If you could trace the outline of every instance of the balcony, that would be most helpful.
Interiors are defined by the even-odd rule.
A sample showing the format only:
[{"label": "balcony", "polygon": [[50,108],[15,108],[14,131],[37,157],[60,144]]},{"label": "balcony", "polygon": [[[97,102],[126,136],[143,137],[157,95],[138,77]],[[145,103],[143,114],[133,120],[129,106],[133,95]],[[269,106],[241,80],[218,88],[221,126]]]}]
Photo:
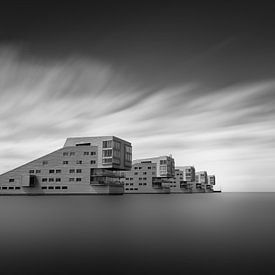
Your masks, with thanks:
[{"label": "balcony", "polygon": [[110,185],[108,186],[113,185],[122,185],[122,184],[118,179],[118,177],[99,176],[91,176],[90,183],[92,185],[98,185],[105,186]]},{"label": "balcony", "polygon": [[170,181],[163,179],[156,178],[154,179],[153,177],[152,187],[156,189],[169,189],[170,187]]}]

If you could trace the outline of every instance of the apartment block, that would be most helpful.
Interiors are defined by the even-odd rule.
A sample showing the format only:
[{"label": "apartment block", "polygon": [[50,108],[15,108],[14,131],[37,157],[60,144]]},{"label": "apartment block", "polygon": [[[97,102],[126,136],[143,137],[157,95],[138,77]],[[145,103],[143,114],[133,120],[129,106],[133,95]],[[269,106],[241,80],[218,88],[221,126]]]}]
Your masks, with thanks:
[{"label": "apartment block", "polygon": [[90,137],[68,138],[62,148],[10,171],[0,175],[0,194],[95,194],[123,194],[123,186],[119,180],[120,176],[118,171],[123,171],[131,170],[132,164],[132,147],[130,142],[121,139],[113,136],[103,136],[99,137]]},{"label": "apartment block", "polygon": [[127,193],[170,193],[170,180],[175,174],[175,164],[174,159],[170,156],[161,156],[157,157],[135,160],[134,159],[131,171],[122,172],[121,176],[121,180],[124,185],[124,192]]},{"label": "apartment block", "polygon": [[196,188],[199,189],[203,190],[205,192],[212,192],[212,188],[210,184],[208,182],[208,176],[206,171],[198,171],[200,172],[196,172],[195,179],[196,177]]},{"label": "apartment block", "polygon": [[170,184],[170,192],[173,193],[191,193],[191,185],[189,181],[184,180],[184,171],[180,169],[175,169],[175,176],[169,180]]}]

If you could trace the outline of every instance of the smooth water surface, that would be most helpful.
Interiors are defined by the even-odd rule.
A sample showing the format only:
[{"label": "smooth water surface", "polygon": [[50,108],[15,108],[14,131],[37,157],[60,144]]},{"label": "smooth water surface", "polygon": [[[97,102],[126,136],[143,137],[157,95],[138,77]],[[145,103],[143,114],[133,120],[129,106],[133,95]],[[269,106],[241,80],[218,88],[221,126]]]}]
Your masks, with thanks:
[{"label": "smooth water surface", "polygon": [[72,274],[102,274],[106,273],[113,274],[183,274],[275,274],[274,264],[275,258],[275,193],[215,193],[215,194],[139,195],[107,196],[0,196],[0,274]]}]

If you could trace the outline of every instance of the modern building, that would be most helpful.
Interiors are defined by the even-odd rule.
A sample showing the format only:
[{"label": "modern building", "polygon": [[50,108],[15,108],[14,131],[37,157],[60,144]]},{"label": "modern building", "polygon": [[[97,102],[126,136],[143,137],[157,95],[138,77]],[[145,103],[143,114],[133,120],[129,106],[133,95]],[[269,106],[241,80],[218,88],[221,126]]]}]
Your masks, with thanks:
[{"label": "modern building", "polygon": [[170,192],[173,193],[189,193],[191,192],[191,188],[190,183],[185,180],[184,179],[184,171],[180,169],[175,169],[175,176],[169,180],[170,184]]},{"label": "modern building", "polygon": [[216,180],[215,175],[208,175],[208,183],[213,186],[214,185],[216,184]]},{"label": "modern building", "polygon": [[123,186],[119,180],[119,171],[123,171],[131,170],[132,164],[132,150],[131,143],[113,136],[104,136],[100,137],[90,137],[68,138],[62,148],[10,171],[0,175],[0,194],[95,194],[124,194]]},{"label": "modern building", "polygon": [[205,191],[203,192],[213,192],[213,186],[209,183],[208,182],[208,176],[206,171],[199,171],[201,172],[196,172],[196,187],[197,189],[201,189]]},{"label": "modern building", "polygon": [[121,173],[121,181],[124,185],[124,193],[170,193],[170,179],[174,177],[175,173],[175,164],[174,159],[170,156],[161,156],[157,157],[135,160],[134,159],[131,171],[126,171]]}]

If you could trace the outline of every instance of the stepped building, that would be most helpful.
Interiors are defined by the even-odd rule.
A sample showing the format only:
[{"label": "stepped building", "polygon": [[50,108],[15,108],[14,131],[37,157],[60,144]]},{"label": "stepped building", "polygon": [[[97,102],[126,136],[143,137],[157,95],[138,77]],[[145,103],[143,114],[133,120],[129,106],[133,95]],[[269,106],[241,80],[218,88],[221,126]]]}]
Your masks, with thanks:
[{"label": "stepped building", "polygon": [[104,136],[100,137],[92,137],[68,138],[62,148],[1,175],[0,176],[0,194],[37,194],[35,195],[44,194],[123,194],[124,190],[123,186],[119,180],[120,177],[118,171],[124,171],[131,170],[132,164],[132,150],[131,143],[113,136]]},{"label": "stepped building", "polygon": [[130,171],[122,172],[121,177],[121,181],[124,185],[124,193],[170,193],[170,179],[175,176],[175,164],[174,159],[170,156],[161,156],[157,157],[135,160],[133,162],[132,168]]}]

